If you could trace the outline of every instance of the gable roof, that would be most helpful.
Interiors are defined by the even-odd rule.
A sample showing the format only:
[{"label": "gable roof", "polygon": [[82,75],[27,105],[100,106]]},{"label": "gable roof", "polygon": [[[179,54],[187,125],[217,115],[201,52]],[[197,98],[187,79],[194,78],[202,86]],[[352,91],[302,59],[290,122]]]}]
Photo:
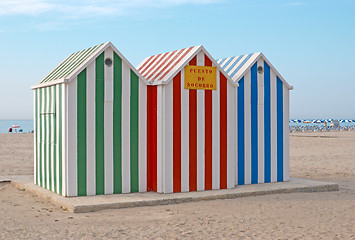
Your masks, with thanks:
[{"label": "gable roof", "polygon": [[88,48],[70,55],[66,58],[56,67],[44,78],[37,84],[32,86],[31,89],[37,89],[35,88],[45,87],[65,82],[69,82],[72,80],[82,71],[89,65],[103,52],[108,48],[111,47],[116,54],[125,62],[126,62],[139,78],[146,82],[142,76],[135,68],[118,50],[111,42],[106,42],[93,47]]},{"label": "gable roof", "polygon": [[286,81],[276,69],[261,52],[258,53],[254,53],[238,56],[220,59],[216,60],[219,65],[223,68],[232,79],[233,81],[238,82],[244,75],[254,64],[256,62],[261,58],[265,61],[276,74],[284,83],[291,91],[293,88],[293,86],[289,85]]},{"label": "gable roof", "polygon": [[195,56],[201,51],[211,60],[213,65],[217,67],[219,71],[223,73],[226,77],[234,86],[238,86],[237,82],[234,82],[219,64],[212,57],[201,44],[200,46],[196,46],[173,51],[159,54],[148,57],[143,60],[137,67],[138,70],[142,75],[151,85],[155,85],[166,84],[170,82],[191,60]]}]

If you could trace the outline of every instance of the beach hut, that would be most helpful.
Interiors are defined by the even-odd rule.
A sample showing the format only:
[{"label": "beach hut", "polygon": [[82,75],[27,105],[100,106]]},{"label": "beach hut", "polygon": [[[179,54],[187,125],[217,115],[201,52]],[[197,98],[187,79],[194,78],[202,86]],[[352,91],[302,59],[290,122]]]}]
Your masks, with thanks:
[{"label": "beach hut", "polygon": [[147,117],[148,126],[147,153],[147,166],[148,190],[164,193],[195,191],[217,189],[235,188],[236,182],[236,116],[237,82],[233,81],[206,50],[202,45],[155,55],[145,58],[136,68],[151,85],[148,86],[147,99],[148,110]]},{"label": "beach hut", "polygon": [[34,183],[64,196],[80,196],[154,191],[161,193],[183,192],[232,188],[242,184],[282,181],[289,180],[288,131],[288,103],[290,86],[261,53],[215,61],[202,45],[150,56],[134,68],[112,43],[108,42],[72,54],[65,59],[39,83],[33,86],[34,94]]},{"label": "beach hut", "polygon": [[289,85],[272,64],[267,59],[262,53],[254,53],[250,54],[216,60],[228,74],[234,82],[239,83],[237,103],[237,185],[285,181],[289,180],[289,92],[293,87]]},{"label": "beach hut", "polygon": [[147,83],[141,75],[115,47],[109,42],[71,54],[65,59],[39,83],[31,87],[34,91],[34,143],[34,180],[35,184],[64,196],[78,196],[138,192],[144,192],[147,188],[146,168],[147,146],[146,142],[147,134]]}]

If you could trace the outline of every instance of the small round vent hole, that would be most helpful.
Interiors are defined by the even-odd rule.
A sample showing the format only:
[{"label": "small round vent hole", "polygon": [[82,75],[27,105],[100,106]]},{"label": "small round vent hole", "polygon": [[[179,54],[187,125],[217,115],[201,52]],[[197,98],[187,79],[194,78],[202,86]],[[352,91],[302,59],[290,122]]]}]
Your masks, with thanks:
[{"label": "small round vent hole", "polygon": [[257,68],[257,72],[260,74],[262,74],[264,70],[262,66],[260,66]]},{"label": "small round vent hole", "polygon": [[111,67],[113,62],[112,63],[112,59],[108,58],[105,59],[105,64],[107,67]]}]

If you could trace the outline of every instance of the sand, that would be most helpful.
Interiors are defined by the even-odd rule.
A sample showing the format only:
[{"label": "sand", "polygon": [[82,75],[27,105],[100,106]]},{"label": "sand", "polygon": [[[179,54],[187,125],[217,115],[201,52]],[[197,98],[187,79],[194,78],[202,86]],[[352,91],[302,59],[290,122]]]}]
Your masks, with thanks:
[{"label": "sand", "polygon": [[[340,186],[340,192],[279,194],[226,200],[207,201],[174,205],[100,211],[91,213],[75,214],[64,211],[24,191],[17,190],[8,183],[0,183],[0,238],[7,239],[29,238],[42,239],[109,239],[113,238],[144,239],[152,238],[165,239],[182,239],[186,238],[203,239],[318,239],[355,239],[355,132],[333,132],[329,133],[295,133],[290,136],[290,167],[291,177],[308,178],[318,180],[337,182]],[[33,170],[33,136],[29,134],[0,134],[0,177],[5,175],[32,174]]]}]

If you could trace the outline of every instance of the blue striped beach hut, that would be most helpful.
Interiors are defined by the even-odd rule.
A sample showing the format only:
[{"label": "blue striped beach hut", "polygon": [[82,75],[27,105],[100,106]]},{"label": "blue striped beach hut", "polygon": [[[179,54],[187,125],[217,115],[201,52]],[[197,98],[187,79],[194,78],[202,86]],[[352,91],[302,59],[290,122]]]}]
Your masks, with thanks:
[{"label": "blue striped beach hut", "polygon": [[237,185],[289,181],[289,92],[293,87],[289,85],[272,64],[268,61],[262,52],[220,59],[216,61],[239,86],[237,89],[237,174],[236,179]]}]

